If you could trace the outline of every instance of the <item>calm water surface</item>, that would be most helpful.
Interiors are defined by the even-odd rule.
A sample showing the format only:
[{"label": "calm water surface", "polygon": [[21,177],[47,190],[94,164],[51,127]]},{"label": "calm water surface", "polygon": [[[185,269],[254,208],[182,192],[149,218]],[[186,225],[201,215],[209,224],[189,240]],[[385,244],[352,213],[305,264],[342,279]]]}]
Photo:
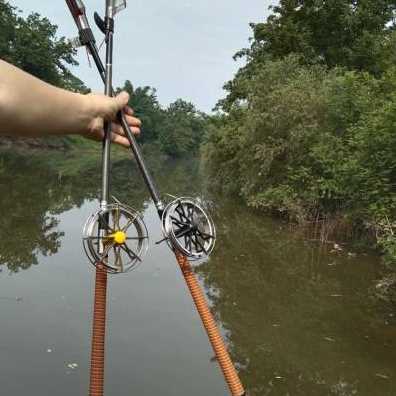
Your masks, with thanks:
[{"label": "calm water surface", "polygon": [[[396,395],[396,325],[391,308],[373,298],[375,283],[384,273],[378,257],[356,253],[345,247],[341,253],[307,240],[290,231],[284,224],[258,216],[226,198],[209,194],[203,188],[196,163],[171,163],[152,160],[151,165],[162,191],[176,195],[206,195],[213,203],[213,212],[219,235],[216,250],[209,261],[196,267],[217,318],[222,327],[243,380],[253,396],[272,395],[366,395]],[[8,396],[87,395],[94,271],[87,262],[81,243],[81,228],[87,217],[98,208],[99,164],[96,156],[28,155],[0,153],[0,394]],[[122,159],[114,164],[112,191],[117,198],[143,212],[151,240],[150,249],[142,265],[130,274],[109,278],[109,289],[106,370],[106,395],[182,396],[227,395],[227,390],[172,254],[165,245],[154,245],[161,238],[159,221],[133,163]]]}]

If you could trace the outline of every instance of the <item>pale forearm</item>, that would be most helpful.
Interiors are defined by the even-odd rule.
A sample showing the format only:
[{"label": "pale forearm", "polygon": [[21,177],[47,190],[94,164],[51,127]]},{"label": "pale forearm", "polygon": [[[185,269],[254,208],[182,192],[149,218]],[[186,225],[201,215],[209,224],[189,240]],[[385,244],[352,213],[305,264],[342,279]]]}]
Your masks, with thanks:
[{"label": "pale forearm", "polygon": [[90,103],[85,96],[54,87],[32,76],[5,62],[0,60],[0,134],[23,136],[34,136],[54,134],[63,134],[82,133],[87,127],[92,118],[93,109],[90,108]]},{"label": "pale forearm", "polygon": [[130,143],[126,136],[117,116],[120,112],[124,112],[124,118],[134,134],[140,134],[140,120],[133,116],[133,110],[128,106],[129,96],[126,92],[122,92],[113,98],[103,95],[83,95],[67,91],[50,85],[5,62],[0,60],[0,135],[36,137],[46,135],[79,134],[91,139],[100,140],[104,139],[104,121],[111,121],[111,140],[120,145],[128,147]]}]

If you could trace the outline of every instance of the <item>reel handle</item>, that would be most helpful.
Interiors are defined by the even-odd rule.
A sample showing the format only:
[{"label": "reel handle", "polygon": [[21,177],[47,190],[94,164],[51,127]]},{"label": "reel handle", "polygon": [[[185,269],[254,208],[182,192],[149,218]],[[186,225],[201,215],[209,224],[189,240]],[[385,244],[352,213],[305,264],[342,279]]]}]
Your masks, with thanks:
[{"label": "reel handle", "polygon": [[105,33],[105,22],[100,16],[97,12],[94,12],[94,19],[97,26],[101,31],[104,35]]}]

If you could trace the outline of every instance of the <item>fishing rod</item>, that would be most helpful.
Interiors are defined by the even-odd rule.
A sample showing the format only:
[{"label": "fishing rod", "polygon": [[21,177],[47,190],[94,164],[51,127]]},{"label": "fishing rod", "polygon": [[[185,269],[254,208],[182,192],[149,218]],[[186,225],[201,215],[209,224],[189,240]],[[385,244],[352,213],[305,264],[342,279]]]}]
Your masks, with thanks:
[{"label": "fishing rod", "polygon": [[[216,233],[213,221],[196,199],[182,197],[174,200],[165,207],[154,181],[146,165],[139,146],[127,122],[124,114],[120,112],[118,116],[125,135],[129,142],[136,161],[162,222],[162,230],[165,238],[160,242],[166,241],[172,249],[178,251],[194,260],[208,257],[214,248],[216,239]],[[95,38],[87,18],[84,3],[80,0],[66,0],[68,6],[78,28],[79,34],[78,38],[73,40],[75,45],[85,46],[92,57],[102,79],[105,85],[109,83],[106,79],[106,69],[100,57]],[[89,238],[93,230],[92,224],[98,220],[99,214],[85,226],[86,244],[86,249],[93,263],[103,261],[111,272],[120,272],[119,266],[111,266],[112,261],[102,255],[99,257],[93,253],[97,250],[91,243],[93,239]],[[104,20],[95,11],[94,18],[97,26],[106,36],[106,47],[112,47],[112,41],[114,25],[114,18],[108,18]],[[126,1],[109,1],[115,6],[110,6],[114,14],[126,6]],[[103,159],[104,165],[108,160],[109,156],[108,152],[110,144],[106,144]],[[110,96],[114,96],[115,92],[111,84],[107,88]],[[106,187],[105,182],[108,178],[104,177],[102,192]],[[141,223],[136,232],[141,235],[139,231],[143,228]],[[128,268],[133,267],[135,263],[133,259]],[[138,249],[141,254],[144,249],[139,245]],[[140,256],[135,253],[135,259],[139,260]],[[110,36],[106,32],[106,28],[110,29]],[[124,207],[135,215],[134,211]],[[107,201],[103,200],[103,207]],[[106,51],[106,57],[110,51]],[[105,23],[110,23],[109,27]]]},{"label": "fishing rod", "polygon": [[[104,127],[105,131],[102,154],[102,187],[100,209],[87,220],[83,230],[83,245],[88,258],[96,267],[96,274],[91,366],[90,396],[103,396],[103,391],[106,300],[107,273],[123,273],[131,270],[140,262],[148,247],[148,238],[147,229],[141,215],[133,209],[115,199],[110,204],[109,196],[111,129],[111,122],[106,122]],[[187,258],[195,260],[208,257],[214,248],[216,237],[214,222],[197,199],[183,197],[175,199],[165,206],[146,165],[140,149],[122,111],[118,115],[118,119],[129,142],[131,149],[161,220],[164,239],[156,243],[165,241],[174,253],[223,373],[226,381],[233,396],[246,396],[245,391],[236,371],[198,281]],[[106,48],[106,66],[102,63],[93,33],[88,21],[83,0],[65,0],[77,26],[79,35],[74,41],[75,46],[86,46],[88,53],[92,56],[105,87],[105,94],[110,97],[115,95],[112,83],[114,18],[117,13],[126,7],[126,0],[107,0],[104,20],[95,11],[94,18],[97,26],[105,36]]]}]

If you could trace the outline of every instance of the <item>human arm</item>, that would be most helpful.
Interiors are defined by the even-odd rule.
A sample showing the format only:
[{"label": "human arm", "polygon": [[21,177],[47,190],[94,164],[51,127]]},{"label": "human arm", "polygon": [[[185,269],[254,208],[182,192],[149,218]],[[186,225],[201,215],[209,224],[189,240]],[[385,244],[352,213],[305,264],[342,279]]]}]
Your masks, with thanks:
[{"label": "human arm", "polygon": [[[128,94],[123,92],[114,98],[94,94],[84,95],[55,87],[40,80],[4,61],[0,60],[0,135],[35,137],[46,135],[55,135],[78,134],[91,138],[99,140],[103,138],[103,120],[116,120],[117,113],[121,110],[125,112],[127,121],[135,134],[139,133],[141,122],[133,116],[133,110],[127,106],[129,98]],[[116,122],[112,125],[112,140],[120,145],[129,146],[129,142],[124,135],[121,126]]]}]

